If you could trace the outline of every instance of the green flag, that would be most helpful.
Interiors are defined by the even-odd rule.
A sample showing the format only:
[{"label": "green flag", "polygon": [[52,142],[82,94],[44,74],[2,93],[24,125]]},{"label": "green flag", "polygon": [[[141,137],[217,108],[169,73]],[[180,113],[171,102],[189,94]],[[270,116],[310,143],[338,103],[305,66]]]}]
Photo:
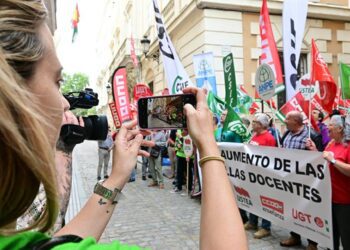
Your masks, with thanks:
[{"label": "green flag", "polygon": [[232,107],[236,107],[237,105],[237,89],[236,84],[235,73],[233,57],[232,53],[231,53],[224,57],[223,58],[223,67],[224,71],[225,87],[225,101],[228,106]]},{"label": "green flag", "polygon": [[252,106],[254,102],[252,98],[243,91],[241,89],[237,88],[237,98],[238,102],[237,105],[234,109],[237,113],[242,114],[250,114],[250,109]]},{"label": "green flag", "polygon": [[220,114],[226,109],[225,105],[226,106],[225,102],[220,98],[214,94],[213,93],[212,91],[209,91],[207,98],[207,100],[208,106],[211,111],[218,116],[222,115]]},{"label": "green flag", "polygon": [[350,66],[342,63],[340,63],[340,79],[341,83],[342,97],[344,100],[349,99],[350,99]]},{"label": "green flag", "polygon": [[[241,140],[239,141],[245,142],[249,141],[251,136],[244,124],[242,122],[240,117],[239,116],[231,107],[227,106],[225,102],[220,98],[214,94],[210,91],[208,94],[207,99],[208,106],[211,111],[215,114],[219,116],[227,107],[228,111],[224,125],[222,130],[222,134],[224,134],[228,132],[232,132],[236,134]],[[238,139],[233,141],[238,142]],[[235,135],[232,136],[235,137]]]},{"label": "green flag", "polygon": [[224,124],[222,132],[223,134],[229,131],[236,133],[239,137],[240,136],[243,142],[247,142],[250,140],[250,136],[251,136],[248,130],[244,124],[243,124],[241,119],[237,113],[230,107],[228,107],[228,112]]}]

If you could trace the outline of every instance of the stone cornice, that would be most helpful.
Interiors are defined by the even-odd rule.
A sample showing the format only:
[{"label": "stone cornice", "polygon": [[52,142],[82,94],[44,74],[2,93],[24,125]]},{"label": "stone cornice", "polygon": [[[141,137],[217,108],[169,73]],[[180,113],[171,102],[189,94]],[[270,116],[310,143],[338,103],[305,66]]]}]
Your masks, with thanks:
[{"label": "stone cornice", "polygon": [[[226,0],[196,0],[196,5],[200,8],[219,9],[228,10],[248,12],[260,13],[261,3],[262,5],[262,0],[242,0],[238,1]],[[308,14],[308,18],[312,18],[332,20],[346,21],[350,21],[350,7],[331,5],[319,3],[309,3]],[[283,5],[283,1],[268,1],[268,6],[270,14],[275,14],[282,15]]]}]

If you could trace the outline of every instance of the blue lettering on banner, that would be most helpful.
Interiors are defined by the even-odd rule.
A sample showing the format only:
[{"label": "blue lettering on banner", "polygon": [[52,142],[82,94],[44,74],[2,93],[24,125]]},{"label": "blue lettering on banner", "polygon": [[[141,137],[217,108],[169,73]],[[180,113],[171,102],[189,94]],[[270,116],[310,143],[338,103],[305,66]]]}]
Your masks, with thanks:
[{"label": "blue lettering on banner", "polygon": [[265,82],[259,86],[259,93],[263,93],[273,88],[273,84],[272,80],[268,80],[270,81]]}]

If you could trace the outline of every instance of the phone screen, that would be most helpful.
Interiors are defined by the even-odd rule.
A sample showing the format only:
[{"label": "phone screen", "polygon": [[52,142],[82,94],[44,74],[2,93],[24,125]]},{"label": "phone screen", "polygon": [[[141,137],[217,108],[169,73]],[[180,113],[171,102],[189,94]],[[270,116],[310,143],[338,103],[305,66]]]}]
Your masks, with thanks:
[{"label": "phone screen", "polygon": [[138,102],[138,116],[139,124],[140,128],[147,129],[178,129],[187,128],[186,118],[183,112],[183,108],[186,103],[191,103],[194,107],[196,103],[196,97],[191,94],[185,94],[181,95],[158,96],[152,97],[140,98]]}]

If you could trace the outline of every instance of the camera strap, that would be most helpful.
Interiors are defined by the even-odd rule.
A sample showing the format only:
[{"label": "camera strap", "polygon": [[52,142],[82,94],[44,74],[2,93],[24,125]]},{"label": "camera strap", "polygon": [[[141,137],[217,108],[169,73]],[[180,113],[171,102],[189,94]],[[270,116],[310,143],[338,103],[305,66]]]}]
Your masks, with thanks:
[{"label": "camera strap", "polygon": [[66,124],[61,127],[61,129],[60,136],[63,142],[68,145],[73,145],[78,144],[83,142],[85,138],[85,132],[84,127],[77,125],[70,124]]}]

